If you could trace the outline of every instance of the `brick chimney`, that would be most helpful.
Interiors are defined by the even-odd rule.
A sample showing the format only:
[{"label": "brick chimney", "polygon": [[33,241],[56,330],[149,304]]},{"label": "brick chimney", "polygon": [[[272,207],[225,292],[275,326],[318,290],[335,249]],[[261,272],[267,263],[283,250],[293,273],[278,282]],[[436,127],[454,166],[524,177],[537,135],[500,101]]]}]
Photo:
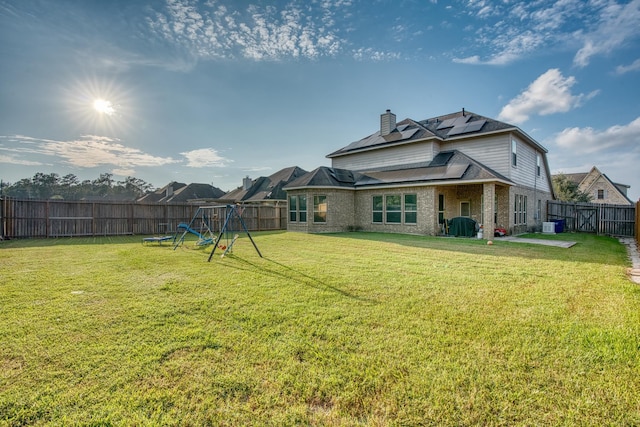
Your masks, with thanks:
[{"label": "brick chimney", "polygon": [[385,113],[381,114],[380,119],[380,135],[385,136],[389,134],[396,129],[396,115],[392,113],[388,108]]}]

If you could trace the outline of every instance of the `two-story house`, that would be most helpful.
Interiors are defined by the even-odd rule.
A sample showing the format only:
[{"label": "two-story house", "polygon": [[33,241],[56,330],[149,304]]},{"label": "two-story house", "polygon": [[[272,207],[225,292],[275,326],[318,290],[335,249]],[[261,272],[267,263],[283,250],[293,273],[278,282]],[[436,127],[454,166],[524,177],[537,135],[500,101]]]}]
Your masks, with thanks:
[{"label": "two-story house", "polygon": [[319,167],[286,185],[289,204],[288,230],[314,233],[356,230],[435,235],[441,234],[447,220],[456,217],[470,217],[483,226],[485,238],[493,236],[495,227],[506,229],[513,234],[540,229],[547,200],[554,199],[547,157],[547,150],[518,127],[470,112],[463,111],[419,121],[407,119],[397,123],[395,114],[388,110],[380,116],[379,131],[326,155],[332,162],[331,167]]}]

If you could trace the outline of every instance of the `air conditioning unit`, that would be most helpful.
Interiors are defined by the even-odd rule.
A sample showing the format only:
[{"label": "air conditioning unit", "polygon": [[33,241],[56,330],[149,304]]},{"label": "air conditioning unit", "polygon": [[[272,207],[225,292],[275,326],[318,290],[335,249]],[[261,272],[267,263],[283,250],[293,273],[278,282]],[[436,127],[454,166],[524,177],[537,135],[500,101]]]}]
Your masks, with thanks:
[{"label": "air conditioning unit", "polygon": [[542,232],[548,234],[555,234],[555,222],[543,222],[543,227]]}]

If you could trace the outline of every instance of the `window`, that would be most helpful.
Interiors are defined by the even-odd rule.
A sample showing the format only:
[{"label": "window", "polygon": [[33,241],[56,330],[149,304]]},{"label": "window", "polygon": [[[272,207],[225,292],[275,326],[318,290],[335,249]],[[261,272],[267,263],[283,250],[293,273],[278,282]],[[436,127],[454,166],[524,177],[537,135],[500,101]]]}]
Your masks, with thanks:
[{"label": "window", "polygon": [[387,223],[401,223],[402,216],[401,214],[402,208],[400,195],[385,195],[386,220]]},{"label": "window", "polygon": [[465,217],[470,217],[470,202],[468,201],[462,201],[464,202],[460,202],[460,216]]},{"label": "window", "polygon": [[296,222],[297,220],[297,196],[290,196],[289,199],[289,221],[292,222]]},{"label": "window", "polygon": [[417,224],[417,194],[404,194],[404,222],[407,224]]},{"label": "window", "polygon": [[404,195],[394,194],[384,196],[380,195],[372,196],[372,223],[411,224],[417,224],[417,194],[406,194]]},{"label": "window", "polygon": [[327,203],[325,195],[315,195],[314,198],[314,222],[326,222],[327,216]]},{"label": "window", "polygon": [[512,139],[512,166],[515,167],[517,166],[517,143],[515,139]]},{"label": "window", "polygon": [[299,196],[299,222],[307,222],[307,208],[306,195],[303,195]]},{"label": "window", "polygon": [[443,194],[439,194],[438,201],[438,218],[439,224],[443,224],[445,221],[445,197]]},{"label": "window", "polygon": [[604,189],[598,189],[597,192],[597,199],[601,200],[605,198],[605,193]]},{"label": "window", "polygon": [[514,208],[514,225],[521,225],[526,224],[527,220],[527,196],[521,195],[515,195]]},{"label": "window", "polygon": [[383,223],[383,208],[384,210],[383,201],[383,196],[372,196],[372,223]]},{"label": "window", "polygon": [[541,172],[541,158],[539,154],[537,156],[536,173],[538,177],[540,176]]},{"label": "window", "polygon": [[307,218],[306,195],[301,195],[299,196],[289,196],[289,221],[292,222],[307,222]]},{"label": "window", "polygon": [[539,199],[538,198],[537,203],[536,217],[535,219],[539,221],[541,218],[541,200]]}]

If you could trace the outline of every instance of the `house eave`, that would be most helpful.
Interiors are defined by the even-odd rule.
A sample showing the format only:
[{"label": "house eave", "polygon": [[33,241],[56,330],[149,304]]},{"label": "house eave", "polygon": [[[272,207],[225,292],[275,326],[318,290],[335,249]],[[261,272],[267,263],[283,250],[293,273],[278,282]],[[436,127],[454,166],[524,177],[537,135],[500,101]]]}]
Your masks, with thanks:
[{"label": "house eave", "polygon": [[503,184],[501,185],[511,186],[516,185],[512,182],[500,179],[478,179],[476,180],[447,180],[427,181],[396,183],[391,183],[367,185],[358,186],[354,189],[357,191],[375,189],[382,189],[391,187],[396,188],[400,188],[442,186],[469,185],[490,183]]},{"label": "house eave", "polygon": [[427,142],[431,140],[435,140],[444,141],[440,137],[433,135],[427,137],[411,140],[404,140],[400,141],[381,144],[376,145],[367,147],[359,148],[343,152],[334,152],[327,155],[324,157],[330,159],[354,154],[355,153],[360,153],[377,150],[381,148],[385,148],[393,146],[398,146],[417,143],[422,142]]}]

